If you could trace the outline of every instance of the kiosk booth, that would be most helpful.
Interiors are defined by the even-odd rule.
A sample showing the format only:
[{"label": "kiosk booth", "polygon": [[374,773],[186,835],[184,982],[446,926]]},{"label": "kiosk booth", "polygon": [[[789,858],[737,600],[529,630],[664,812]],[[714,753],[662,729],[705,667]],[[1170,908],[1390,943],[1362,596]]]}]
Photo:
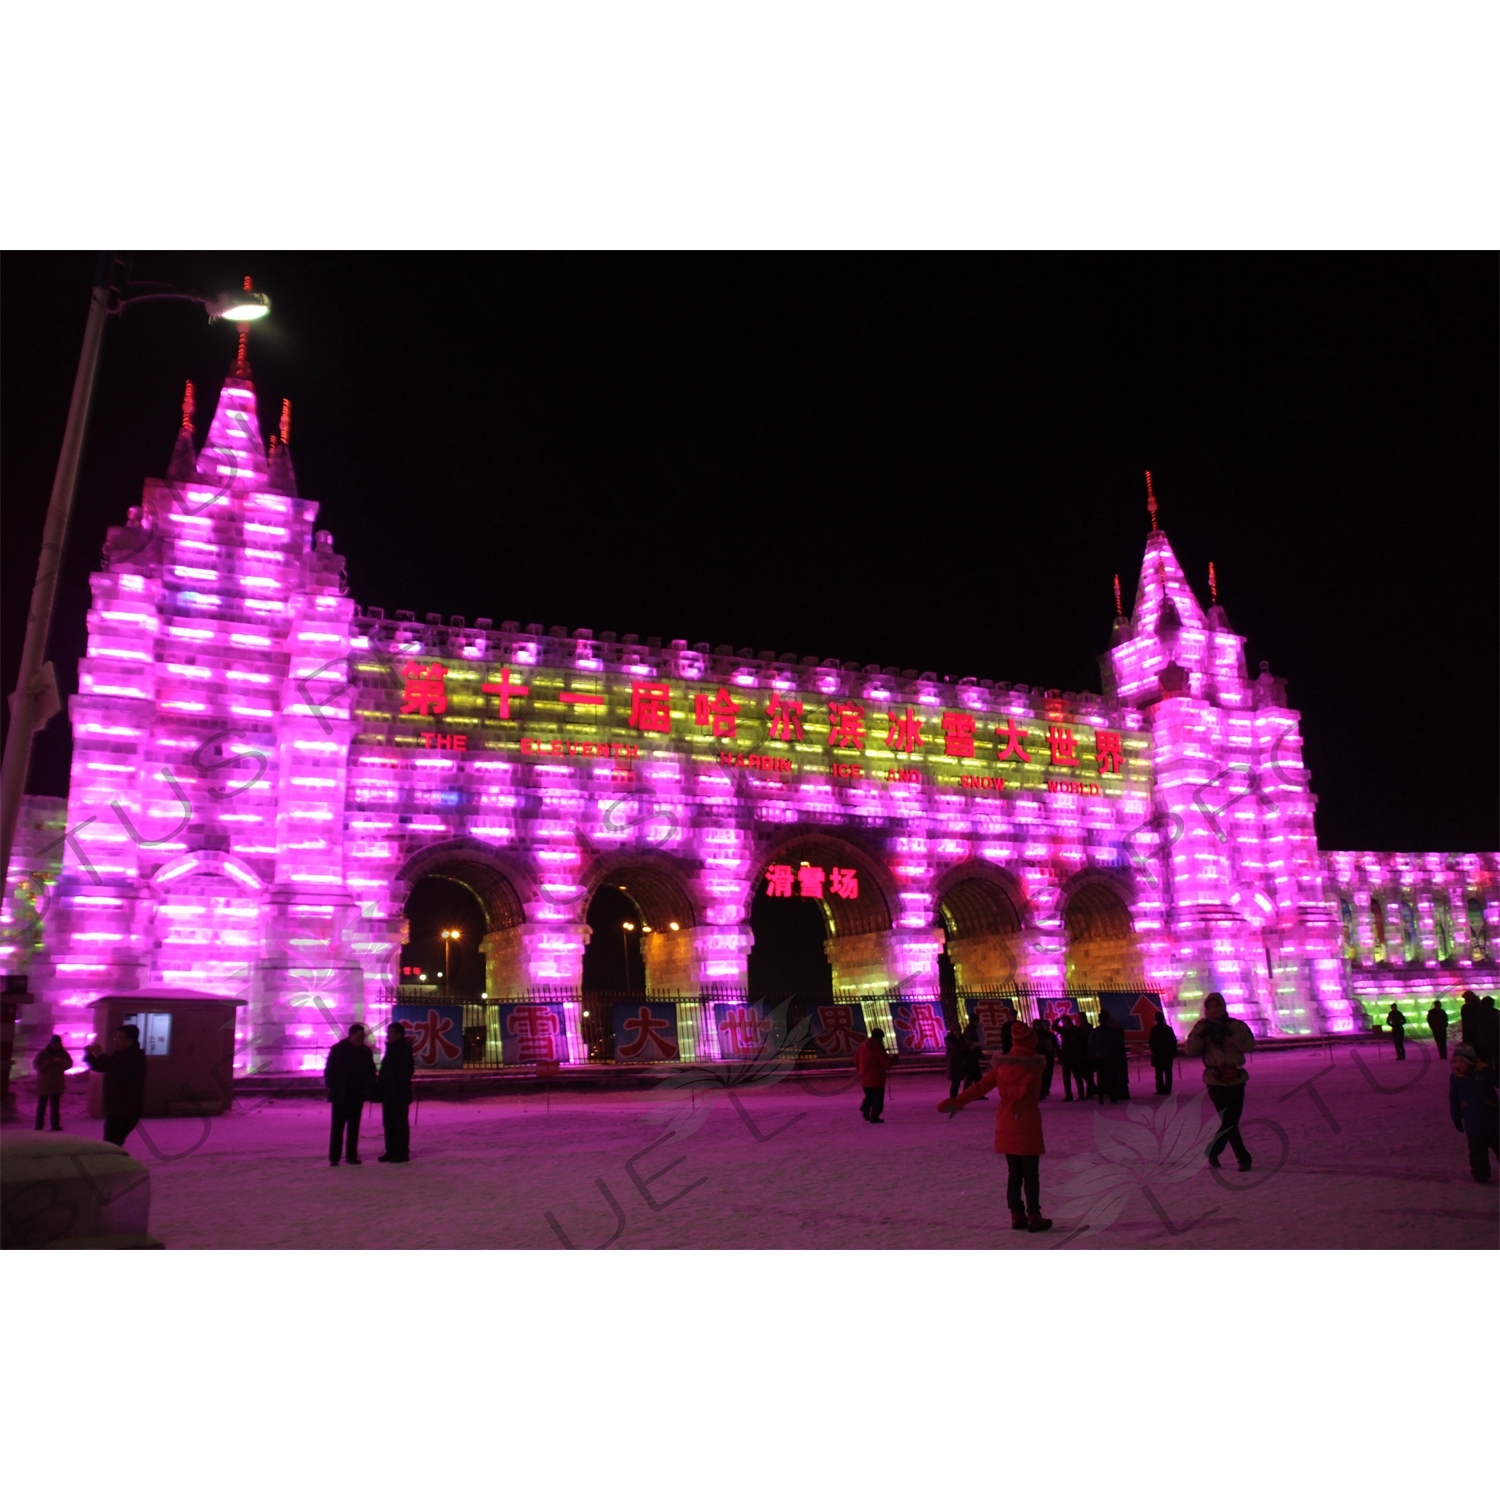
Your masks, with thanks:
[{"label": "kiosk booth", "polygon": [[[94,1006],[96,1040],[106,1051],[111,1050],[114,1031],[129,1023],[139,1028],[139,1043],[147,1058],[144,1113],[147,1117],[218,1115],[232,1103],[236,1010],[248,1002],[193,991],[162,989],[102,997]],[[103,1074],[89,1073],[88,1109],[92,1118],[103,1118]]]}]

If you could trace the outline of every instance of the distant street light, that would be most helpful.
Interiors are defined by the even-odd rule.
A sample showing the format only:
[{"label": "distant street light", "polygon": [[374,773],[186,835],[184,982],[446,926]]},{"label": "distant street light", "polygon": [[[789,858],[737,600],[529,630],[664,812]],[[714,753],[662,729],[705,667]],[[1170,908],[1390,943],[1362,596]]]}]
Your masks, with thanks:
[{"label": "distant street light", "polygon": [[630,971],[628,939],[628,935],[635,930],[635,923],[626,920],[622,925],[622,950],[624,962],[624,988],[626,993],[630,993]]},{"label": "distant street light", "polygon": [[82,348],[45,523],[11,715],[0,768],[0,881],[8,885],[9,863],[34,733],[45,725],[61,707],[52,663],[43,661],[89,415],[94,394],[106,319],[138,303],[161,300],[190,301],[207,308],[210,321],[234,321],[243,325],[270,313],[270,298],[252,290],[248,276],[241,290],[211,299],[158,283],[115,283],[116,256],[102,251],[97,260]]},{"label": "distant street light", "polygon": [[462,932],[458,929],[444,929],[440,934],[444,942],[445,958],[445,969],[440,976],[444,981],[444,994],[446,999],[450,994],[450,983],[449,976],[451,972],[450,955],[450,942],[462,938]]}]

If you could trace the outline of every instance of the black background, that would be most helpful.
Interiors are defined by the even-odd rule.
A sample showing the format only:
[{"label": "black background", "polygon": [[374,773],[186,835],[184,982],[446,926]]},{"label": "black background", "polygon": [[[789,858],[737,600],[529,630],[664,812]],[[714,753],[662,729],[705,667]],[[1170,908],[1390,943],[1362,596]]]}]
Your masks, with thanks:
[{"label": "black background", "polygon": [[[1209,558],[1252,665],[1267,657],[1302,715],[1321,847],[1464,851],[1497,847],[1496,265],[1491,255],[400,255],[136,253],[131,274],[215,294],[250,273],[275,304],[250,350],[266,431],[289,395],[299,489],[321,505],[360,603],[682,639],[1097,691],[1117,571],[1130,609],[1147,524],[1141,471],[1153,469],[1164,528],[1202,597]],[[134,308],[110,326],[50,645],[64,693],[75,691],[89,588],[103,539],[170,455],[185,376],[198,383],[201,441],[235,337],[187,304]],[[3,675],[13,688],[29,589],[86,317],[92,254],[6,254],[3,263]],[[71,747],[63,714],[36,740],[28,791],[65,794]]]}]

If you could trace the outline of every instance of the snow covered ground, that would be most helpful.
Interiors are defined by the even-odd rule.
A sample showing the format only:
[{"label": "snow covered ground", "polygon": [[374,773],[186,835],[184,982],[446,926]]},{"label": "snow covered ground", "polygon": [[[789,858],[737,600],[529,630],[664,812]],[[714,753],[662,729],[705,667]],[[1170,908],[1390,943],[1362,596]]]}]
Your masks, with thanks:
[{"label": "snow covered ground", "polygon": [[[1047,1236],[1012,1233],[1004,1203],[1004,1162],[991,1149],[995,1105],[988,1099],[950,1120],[933,1107],[948,1091],[938,1075],[895,1075],[883,1127],[865,1124],[852,1081],[753,1079],[731,1092],[686,1077],[630,1094],[567,1093],[421,1103],[409,1166],[382,1165],[378,1107],[364,1126],[363,1167],[327,1166],[327,1105],[247,1099],[218,1120],[150,1120],[127,1146],[152,1168],[151,1230],[171,1248],[727,1248],[1000,1248],[1029,1252],[1062,1248],[1498,1248],[1497,1186],[1470,1180],[1464,1140],[1447,1120],[1448,1070],[1429,1045],[1413,1044],[1403,1064],[1370,1045],[1252,1057],[1245,1131],[1255,1170],[1210,1172],[1201,1158],[1210,1115],[1191,1063],[1170,1101],[1152,1095],[1150,1073],[1132,1074],[1133,1104],[1064,1103],[1059,1074],[1042,1108],[1048,1151],[1042,1162],[1043,1209],[1057,1224]],[[78,1098],[68,1099],[64,1128],[97,1135]],[[20,1094],[25,1129],[33,1096]]]}]

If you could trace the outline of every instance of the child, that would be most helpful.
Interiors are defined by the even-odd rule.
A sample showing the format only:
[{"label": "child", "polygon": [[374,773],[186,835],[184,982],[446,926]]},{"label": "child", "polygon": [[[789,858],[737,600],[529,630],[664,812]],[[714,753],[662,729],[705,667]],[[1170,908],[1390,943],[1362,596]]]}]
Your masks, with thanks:
[{"label": "child", "polygon": [[1500,1113],[1493,1070],[1481,1059],[1473,1046],[1464,1043],[1453,1050],[1449,1096],[1450,1114],[1456,1128],[1467,1136],[1471,1173],[1476,1182],[1487,1183],[1491,1177],[1489,1154],[1493,1151],[1500,1157]]},{"label": "child", "polygon": [[954,1098],[938,1102],[940,1112],[955,1111],[999,1086],[1000,1096],[995,1135],[995,1151],[1005,1154],[1008,1166],[1007,1199],[1013,1230],[1036,1232],[1050,1230],[1053,1221],[1041,1216],[1039,1196],[1039,1156],[1045,1152],[1041,1117],[1038,1105],[1044,1062],[1037,1049],[1034,1030],[1018,1020],[1010,1025],[1011,1045],[1008,1053],[994,1055],[992,1071]]}]

